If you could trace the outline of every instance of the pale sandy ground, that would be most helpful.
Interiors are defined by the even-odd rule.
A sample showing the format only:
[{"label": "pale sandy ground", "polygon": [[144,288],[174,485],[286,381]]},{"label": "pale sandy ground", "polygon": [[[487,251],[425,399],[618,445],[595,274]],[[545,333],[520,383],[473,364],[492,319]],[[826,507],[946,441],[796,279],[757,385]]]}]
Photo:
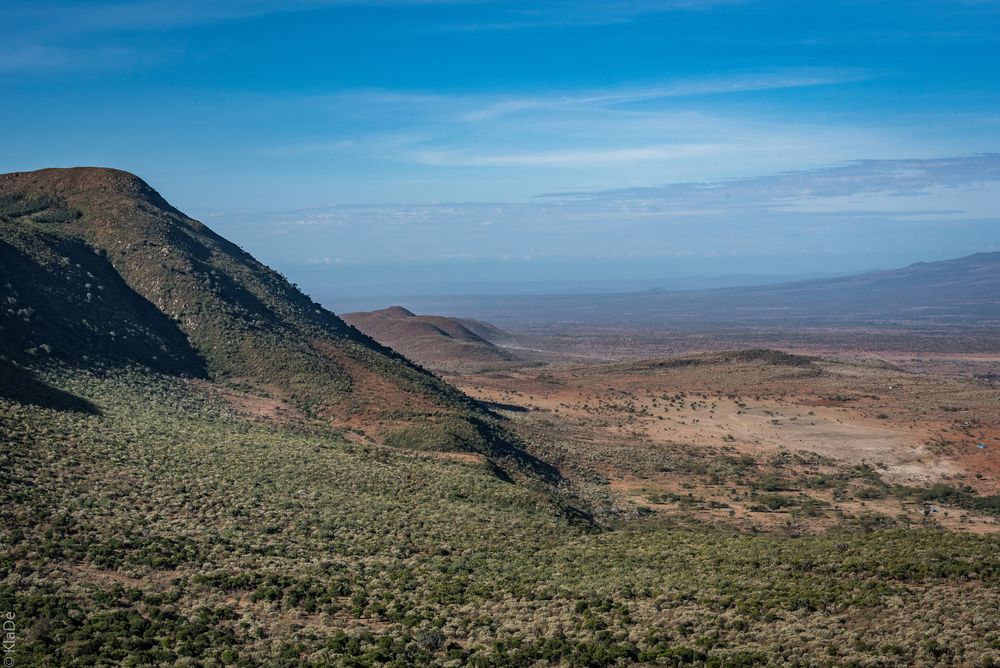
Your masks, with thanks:
[{"label": "pale sandy ground", "polygon": [[[575,438],[579,457],[608,478],[611,487],[633,501],[667,512],[648,498],[664,491],[690,493],[707,500],[727,503],[731,509],[706,509],[701,513],[709,517],[766,526],[789,521],[784,512],[752,513],[726,489],[715,489],[674,473],[636,475],[629,459],[657,456],[655,451],[681,444],[749,455],[760,462],[780,453],[814,453],[846,467],[865,463],[875,468],[887,483],[920,486],[943,481],[951,485],[971,484],[983,493],[994,493],[1000,484],[1000,432],[996,428],[1000,403],[989,405],[994,395],[956,385],[965,395],[924,376],[891,373],[837,363],[815,380],[798,371],[783,378],[765,370],[757,383],[756,371],[744,369],[687,369],[634,373],[618,369],[595,373],[570,369],[526,370],[484,377],[453,378],[467,393],[484,400],[527,408],[528,413],[509,412],[517,421],[543,423],[555,438],[561,438],[572,458]],[[924,520],[924,506],[895,499],[835,501],[821,490],[808,493],[845,513],[877,512],[917,523]],[[993,517],[972,515],[960,509],[935,506],[931,520],[949,528],[980,532],[1000,530]],[[939,412],[942,397],[965,401],[975,396],[975,407],[955,414]],[[852,397],[841,406],[821,398],[838,388]],[[934,440],[956,440],[949,451],[934,450]],[[984,451],[971,445],[981,437],[990,443]],[[723,392],[705,391],[713,384],[722,386]],[[669,401],[683,391],[684,400]],[[809,520],[818,527],[828,522]],[[604,456],[592,454],[602,447]],[[968,381],[949,379],[948,384]]]}]

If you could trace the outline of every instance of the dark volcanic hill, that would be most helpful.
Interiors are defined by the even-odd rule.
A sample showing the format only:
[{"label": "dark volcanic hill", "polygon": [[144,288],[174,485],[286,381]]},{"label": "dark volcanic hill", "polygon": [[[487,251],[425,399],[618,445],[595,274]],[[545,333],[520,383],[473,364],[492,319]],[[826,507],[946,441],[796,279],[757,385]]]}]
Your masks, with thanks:
[{"label": "dark volcanic hill", "polygon": [[400,306],[375,311],[342,314],[343,320],[385,345],[429,368],[447,371],[466,371],[508,365],[519,360],[513,353],[495,344],[512,339],[511,335],[489,323],[476,320],[429,315],[417,315]]},{"label": "dark volcanic hill", "polygon": [[0,356],[17,365],[51,363],[102,370],[141,365],[163,373],[237,382],[258,388],[338,424],[359,428],[378,437],[419,423],[422,441],[435,440],[428,426],[447,424],[451,440],[476,440],[486,414],[465,395],[354,328],[307,297],[281,275],[173,207],[137,176],[109,168],[72,168],[0,175],[0,299],[5,300],[0,320]]}]

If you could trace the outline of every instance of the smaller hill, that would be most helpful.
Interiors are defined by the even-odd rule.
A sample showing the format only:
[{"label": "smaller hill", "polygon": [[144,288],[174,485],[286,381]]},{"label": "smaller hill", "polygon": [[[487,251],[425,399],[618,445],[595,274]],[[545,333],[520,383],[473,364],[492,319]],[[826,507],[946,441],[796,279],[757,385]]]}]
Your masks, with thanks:
[{"label": "smaller hill", "polygon": [[808,376],[821,374],[821,369],[815,363],[816,358],[770,349],[754,348],[750,349],[698,353],[655,359],[610,363],[588,367],[586,373],[598,374],[625,373],[637,376],[688,371],[696,372],[701,371],[712,374],[733,372],[738,369],[755,369],[768,375],[790,373],[797,376]]},{"label": "smaller hill", "polygon": [[487,322],[433,315],[417,315],[399,305],[380,310],[342,314],[342,319],[370,337],[428,368],[449,372],[460,372],[515,365],[522,361],[513,353],[500,346],[504,343],[513,341],[512,335]]}]

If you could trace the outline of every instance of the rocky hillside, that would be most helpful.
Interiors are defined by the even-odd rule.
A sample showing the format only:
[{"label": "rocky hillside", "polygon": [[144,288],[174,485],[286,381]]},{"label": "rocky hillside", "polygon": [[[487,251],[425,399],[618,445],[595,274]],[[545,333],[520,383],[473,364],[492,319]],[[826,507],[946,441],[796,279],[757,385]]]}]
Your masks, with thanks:
[{"label": "rocky hillside", "polygon": [[310,299],[282,276],[197,221],[177,210],[141,179],[123,171],[99,168],[72,168],[0,175],[0,299],[5,300],[0,320],[0,356],[17,365],[55,364],[106,370],[137,365],[163,373],[203,378],[248,386],[294,404],[313,415],[380,439],[418,423],[422,430],[439,423],[474,440],[482,436],[485,411],[461,393],[397,353],[371,339]]}]

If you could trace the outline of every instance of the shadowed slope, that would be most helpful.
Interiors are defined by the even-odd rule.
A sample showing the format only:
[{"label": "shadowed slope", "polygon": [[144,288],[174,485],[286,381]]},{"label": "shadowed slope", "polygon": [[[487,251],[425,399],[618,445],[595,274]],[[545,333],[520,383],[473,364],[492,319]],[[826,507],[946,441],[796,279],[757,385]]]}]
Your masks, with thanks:
[{"label": "shadowed slope", "polygon": [[81,413],[100,414],[99,410],[91,401],[58,388],[34,376],[31,372],[0,360],[0,399],[62,411],[72,411]]},{"label": "shadowed slope", "polygon": [[[140,364],[159,371],[247,383],[288,400],[334,424],[358,429],[378,440],[415,424],[434,432],[438,424],[447,432],[455,422],[472,421],[474,432],[495,417],[459,391],[347,324],[299,291],[280,274],[173,207],[137,176],[117,170],[98,168],[72,168],[0,175],[0,285],[8,306],[0,316],[0,354],[13,361],[32,364],[46,358],[89,368],[111,368]],[[459,446],[494,455],[494,449],[486,440]],[[448,447],[449,438],[432,439],[432,446]]]}]

